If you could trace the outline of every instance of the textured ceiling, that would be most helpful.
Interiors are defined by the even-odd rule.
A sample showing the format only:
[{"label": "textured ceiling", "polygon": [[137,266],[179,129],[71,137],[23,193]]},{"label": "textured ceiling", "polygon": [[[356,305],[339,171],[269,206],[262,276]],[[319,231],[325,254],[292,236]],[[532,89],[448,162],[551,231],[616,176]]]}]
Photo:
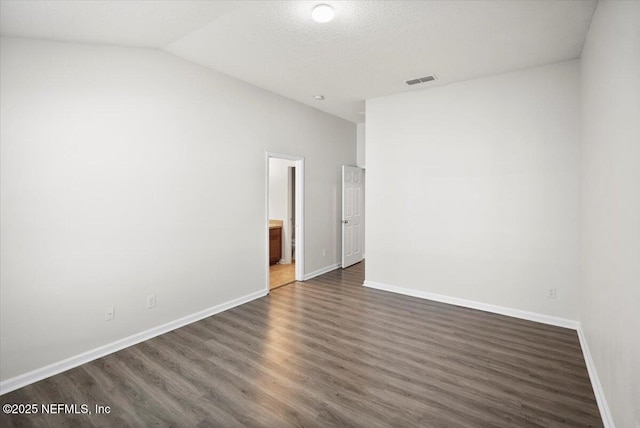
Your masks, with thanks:
[{"label": "textured ceiling", "polygon": [[[579,57],[596,4],[596,0],[432,1],[327,1],[1,1],[0,6],[0,32],[7,35],[131,46],[155,47],[354,122],[363,121],[364,99],[423,88],[571,59]],[[311,8],[319,3],[331,4],[336,11],[335,20],[320,25],[310,19]],[[434,73],[439,80],[411,87],[404,84],[405,80]],[[325,101],[315,101],[311,98],[317,94],[325,95]]]},{"label": "textured ceiling", "polygon": [[115,45],[159,48],[214,20],[234,8],[241,7],[243,3],[230,1],[204,1],[102,0],[0,0],[0,29],[2,35],[18,36],[34,38],[107,44]]}]

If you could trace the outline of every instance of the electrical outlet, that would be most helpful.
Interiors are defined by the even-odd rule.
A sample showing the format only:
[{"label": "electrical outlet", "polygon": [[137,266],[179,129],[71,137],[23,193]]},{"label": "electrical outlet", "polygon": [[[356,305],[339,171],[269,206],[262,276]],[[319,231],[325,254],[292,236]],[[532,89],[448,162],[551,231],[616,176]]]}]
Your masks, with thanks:
[{"label": "electrical outlet", "polygon": [[109,306],[108,308],[107,306],[105,313],[105,317],[106,321],[109,321],[114,320],[115,316],[115,307],[113,306]]},{"label": "electrical outlet", "polygon": [[327,250],[325,249],[323,249],[322,253],[323,257],[326,257]]},{"label": "electrical outlet", "polygon": [[549,288],[547,291],[547,298],[555,299],[556,297],[556,288]]},{"label": "electrical outlet", "polygon": [[155,308],[156,304],[156,295],[155,293],[147,296],[147,308],[150,309]]}]

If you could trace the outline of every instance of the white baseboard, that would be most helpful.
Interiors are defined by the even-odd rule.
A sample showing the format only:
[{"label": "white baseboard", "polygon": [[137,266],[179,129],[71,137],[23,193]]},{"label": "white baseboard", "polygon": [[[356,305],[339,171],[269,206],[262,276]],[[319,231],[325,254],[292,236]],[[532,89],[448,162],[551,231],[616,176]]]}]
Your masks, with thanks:
[{"label": "white baseboard", "polygon": [[601,385],[580,322],[573,320],[556,317],[483,303],[424,291],[411,289],[365,280],[363,284],[366,287],[440,302],[485,311],[541,323],[572,329],[577,331],[583,354],[594,393],[601,416],[605,428],[615,428],[615,426]]},{"label": "white baseboard", "polygon": [[579,323],[577,331],[590,379],[597,403],[603,422],[605,428],[615,428],[615,425],[605,397],[604,391],[600,382],[593,359],[590,352],[581,324]]},{"label": "white baseboard", "polygon": [[[267,291],[258,291],[170,322],[130,336],[100,347],[49,365],[0,382],[0,396],[7,393],[99,358],[144,341],[240,305],[267,295]],[[607,403],[581,324],[577,321],[482,303],[418,290],[409,289],[371,281],[363,281],[365,287],[421,298],[485,311],[576,330],[579,338],[591,382],[605,428],[616,428]],[[307,280],[339,268],[342,263],[337,263],[304,275]]]},{"label": "white baseboard", "polygon": [[576,330],[580,322],[573,320],[567,319],[531,312],[499,306],[443,295],[417,290],[399,287],[391,285],[365,280],[363,285],[367,287],[430,300],[484,311],[513,317],[552,325]]},{"label": "white baseboard", "polygon": [[335,263],[335,264],[327,266],[318,270],[309,273],[304,275],[303,280],[306,281],[313,278],[323,274],[327,273],[336,269],[340,268],[342,265],[341,263]]},{"label": "white baseboard", "polygon": [[0,396],[7,393],[86,363],[168,332],[256,299],[266,295],[267,291],[261,290],[215,306],[130,336],[46,366],[0,382]]}]

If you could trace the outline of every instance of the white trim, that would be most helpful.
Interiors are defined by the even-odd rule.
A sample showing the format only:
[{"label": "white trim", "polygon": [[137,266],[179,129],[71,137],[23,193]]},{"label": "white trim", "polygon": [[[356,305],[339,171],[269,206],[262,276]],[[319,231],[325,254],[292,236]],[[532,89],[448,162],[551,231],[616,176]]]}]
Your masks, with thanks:
[{"label": "white trim", "polygon": [[296,261],[295,274],[296,280],[304,280],[305,264],[305,246],[306,242],[305,231],[305,161],[304,157],[300,157],[296,162],[296,178],[295,188],[296,193],[295,197],[296,201],[296,222],[295,226],[296,244]]},{"label": "white trim", "polygon": [[567,319],[531,312],[488,304],[459,298],[406,288],[365,280],[363,284],[366,287],[435,301],[484,311],[513,317],[542,323],[576,330],[580,322],[573,320]]},{"label": "white trim", "polygon": [[0,382],[0,395],[4,394],[76,367],[102,357],[168,332],[256,299],[262,297],[267,294],[263,289],[218,305],[209,308],[130,336],[51,364]]},{"label": "white trim", "polygon": [[313,278],[329,272],[335,270],[339,268],[341,268],[341,262],[340,262],[325,267],[305,275],[304,277],[304,281],[306,281]]},{"label": "white trim", "polygon": [[598,377],[595,365],[591,356],[583,330],[580,322],[573,320],[509,308],[423,291],[400,287],[372,281],[365,280],[363,286],[374,289],[450,304],[499,314],[527,320],[576,330],[580,343],[594,393],[603,423],[605,428],[616,428],[606,400],[605,395]]},{"label": "white trim", "polygon": [[295,217],[295,193],[294,193],[296,177],[295,176],[295,162],[294,165],[286,167],[287,185],[287,199],[286,206],[287,214],[283,222],[283,228],[282,251],[283,259],[285,264],[291,264],[293,259],[292,254],[292,237],[295,233],[295,222],[290,221]]},{"label": "white trim", "polygon": [[604,391],[600,382],[587,342],[586,337],[584,334],[581,323],[578,324],[577,332],[587,368],[598,407],[602,418],[604,427],[607,428],[615,428],[615,426],[610,410],[605,397]]}]

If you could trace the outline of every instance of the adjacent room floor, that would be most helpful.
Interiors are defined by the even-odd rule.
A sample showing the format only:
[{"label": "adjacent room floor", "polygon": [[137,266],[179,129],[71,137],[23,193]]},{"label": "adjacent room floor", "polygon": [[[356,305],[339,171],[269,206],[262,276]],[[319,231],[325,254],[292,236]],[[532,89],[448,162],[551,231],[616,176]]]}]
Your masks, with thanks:
[{"label": "adjacent room floor", "polygon": [[295,281],[295,262],[289,264],[274,264],[269,267],[270,290],[289,284]]},{"label": "adjacent room floor", "polygon": [[351,426],[376,427],[601,426],[601,421],[575,331],[361,287],[364,276],[364,262],[345,270],[337,270],[303,283],[297,282],[273,291],[264,297],[0,397],[3,403],[61,403],[111,406],[110,414],[0,415],[1,426],[218,426],[305,427]]}]

